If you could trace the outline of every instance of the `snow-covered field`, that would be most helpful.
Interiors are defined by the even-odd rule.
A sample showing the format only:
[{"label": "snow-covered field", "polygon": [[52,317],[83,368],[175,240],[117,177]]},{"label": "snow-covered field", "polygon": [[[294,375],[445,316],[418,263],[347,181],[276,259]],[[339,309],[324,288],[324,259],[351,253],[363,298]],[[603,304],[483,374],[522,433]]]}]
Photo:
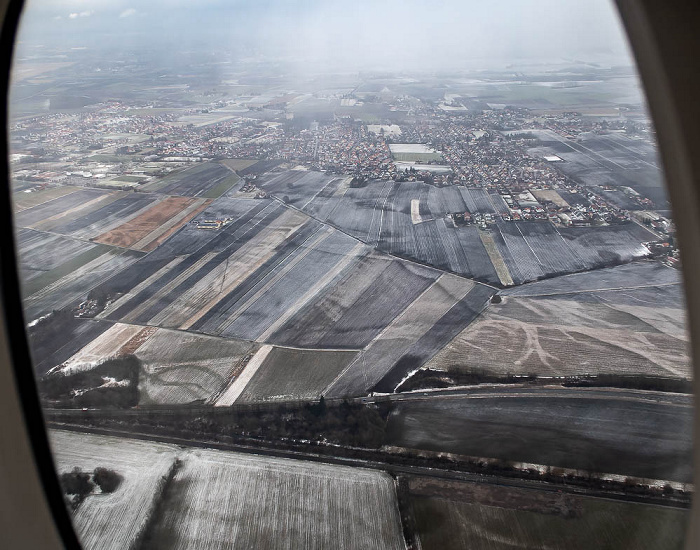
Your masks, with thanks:
[{"label": "snow-covered field", "polygon": [[[272,549],[397,550],[405,547],[393,480],[384,472],[318,463],[203,449],[183,449],[166,444],[89,434],[52,430],[50,436],[59,473],[71,471],[76,466],[89,473],[99,466],[110,468],[124,477],[115,493],[89,495],[73,515],[76,530],[85,549],[124,549],[132,547],[142,533],[146,533],[145,543],[149,549]],[[165,492],[166,478],[178,458],[180,465]],[[161,502],[155,514],[155,502]]]},{"label": "snow-covered field", "polygon": [[77,533],[85,550],[95,549],[104,550],[130,548],[144,529],[165,484],[165,480],[176,459],[179,448],[170,445],[105,436],[51,430],[50,437],[58,473],[68,472],[79,466],[84,472],[91,472],[97,467],[104,467],[115,471],[124,478],[116,491],[110,494],[95,494],[88,496],[78,508],[73,519]]},{"label": "snow-covered field", "polygon": [[130,325],[120,323],[116,323],[97,338],[84,347],[61,366],[61,370],[65,373],[91,369],[102,362],[118,355],[122,347],[144,329],[140,326]]},{"label": "snow-covered field", "polygon": [[405,548],[393,482],[387,474],[369,470],[276,458],[197,449],[183,454],[183,465],[174,478],[172,496],[164,502],[164,512],[150,533],[151,548],[183,549],[188,548],[284,549],[385,550]]}]

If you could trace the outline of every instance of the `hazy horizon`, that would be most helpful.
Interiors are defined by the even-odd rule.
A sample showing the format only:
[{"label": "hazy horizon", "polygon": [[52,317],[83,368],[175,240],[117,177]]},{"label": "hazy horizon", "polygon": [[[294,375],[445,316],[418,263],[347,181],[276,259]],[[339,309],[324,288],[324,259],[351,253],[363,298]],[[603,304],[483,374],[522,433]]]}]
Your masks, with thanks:
[{"label": "hazy horizon", "polygon": [[168,56],[185,51],[221,55],[221,61],[248,59],[282,61],[303,70],[478,70],[514,67],[578,64],[596,64],[604,67],[633,65],[629,50],[614,4],[607,0],[593,0],[588,2],[540,0],[525,3],[512,0],[486,5],[482,2],[450,0],[438,3],[416,0],[361,1],[353,4],[336,2],[268,0],[263,2],[207,0],[193,4],[181,1],[153,0],[137,4],[127,1],[29,0],[25,5],[18,43],[17,58],[28,58],[44,55],[47,49],[87,48],[92,51],[111,51],[117,56],[136,50]]}]

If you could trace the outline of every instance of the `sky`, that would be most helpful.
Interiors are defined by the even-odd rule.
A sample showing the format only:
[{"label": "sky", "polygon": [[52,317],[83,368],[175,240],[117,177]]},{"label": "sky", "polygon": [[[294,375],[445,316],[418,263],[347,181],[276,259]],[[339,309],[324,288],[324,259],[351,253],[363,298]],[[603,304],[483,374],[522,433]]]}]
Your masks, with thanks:
[{"label": "sky", "polygon": [[330,0],[114,0],[27,0],[19,38],[22,44],[126,50],[130,47],[161,49],[174,53],[179,49],[195,48],[230,51],[234,56],[253,53],[265,57],[286,59],[296,63],[347,67],[351,69],[414,69],[488,68],[510,64],[551,63],[574,60],[612,65],[630,65],[630,54],[615,8],[610,0],[358,0],[353,2]]}]

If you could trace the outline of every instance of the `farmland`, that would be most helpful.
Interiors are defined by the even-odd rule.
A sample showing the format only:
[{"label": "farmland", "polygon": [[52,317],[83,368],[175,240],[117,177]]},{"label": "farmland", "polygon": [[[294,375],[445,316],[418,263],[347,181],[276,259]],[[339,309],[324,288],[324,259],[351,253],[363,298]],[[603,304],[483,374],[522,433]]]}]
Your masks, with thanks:
[{"label": "farmland", "polygon": [[408,307],[362,351],[353,364],[336,379],[326,392],[328,396],[336,397],[362,395],[374,387],[380,391],[392,391],[408,373],[418,368],[459,332],[460,328],[468,325],[484,306],[492,292],[490,288],[463,281],[456,277],[446,275],[439,279]]},{"label": "farmland", "polygon": [[149,530],[147,541],[149,548],[157,549],[204,548],[224,543],[231,548],[277,548],[300,549],[312,548],[367,549],[405,549],[392,479],[386,474],[362,469],[205,450],[192,450],[182,456],[183,465],[174,477],[171,490],[156,521]]},{"label": "farmland", "polygon": [[61,366],[61,370],[65,372],[71,372],[90,369],[106,359],[114,357],[118,357],[123,354],[121,350],[144,330],[143,327],[116,323],[67,360]]},{"label": "farmland", "polygon": [[202,199],[192,199],[177,197],[168,197],[137,216],[105,233],[93,238],[96,242],[148,251],[155,249],[158,245],[199,213],[210,203]]},{"label": "farmland", "polygon": [[56,309],[75,306],[84,300],[91,288],[137,260],[142,254],[137,252],[127,251],[100,244],[94,244],[79,240],[31,230],[18,230],[19,261],[22,274],[26,276],[23,288],[26,317],[31,321]]},{"label": "farmland", "polygon": [[[657,208],[664,209],[669,206],[661,171],[659,170],[656,152],[652,144],[618,134],[597,136],[591,135],[576,141],[564,138],[553,132],[539,132],[540,143],[537,147],[529,150],[533,155],[556,154],[565,161],[559,165],[560,169],[568,175],[604,195],[608,186],[613,188],[630,187],[642,195],[651,199]],[[622,193],[612,193],[613,201],[620,201],[618,205],[624,208],[629,207],[627,196]]]},{"label": "farmland", "polygon": [[439,277],[439,272],[393,259],[376,253],[365,256],[331,288],[315,302],[303,309],[271,338],[274,343],[317,347],[360,348],[365,346],[399,314]]},{"label": "farmland", "polygon": [[111,193],[94,189],[80,189],[73,192],[22,210],[16,214],[15,222],[17,227],[24,227],[40,229],[44,226],[51,226],[53,222],[67,216],[81,213],[98,205],[102,202],[111,198]]},{"label": "farmland", "polygon": [[[330,224],[374,247],[394,255],[408,258],[436,267],[488,282],[498,282],[497,275],[475,227],[456,228],[450,219],[445,218],[447,213],[466,211],[465,198],[476,208],[493,211],[483,190],[459,190],[455,188],[440,189],[418,182],[397,183],[389,181],[371,181],[364,187],[344,187],[342,179],[313,173],[292,171],[269,177],[263,188],[273,195],[321,220]],[[423,223],[414,224],[411,218],[411,200],[418,200]]]},{"label": "farmland", "polygon": [[18,212],[39,205],[43,203],[77,191],[78,187],[62,186],[50,187],[41,190],[26,192],[22,191],[13,193],[13,208]]},{"label": "farmland", "polygon": [[178,447],[154,443],[61,431],[51,431],[50,437],[58,472],[68,472],[77,466],[88,473],[97,467],[105,467],[117,472],[123,479],[117,490],[108,494],[92,494],[80,505],[73,518],[75,528],[84,548],[88,549],[121,549],[133,546],[142,534],[158,499],[165,485],[165,480],[175,461],[178,451]]},{"label": "farmland", "polygon": [[[217,232],[199,231],[189,226],[125,272],[103,286],[109,295],[122,294],[102,313],[107,319],[172,328],[182,328],[215,335],[284,344],[288,341],[307,347],[356,349],[367,344],[441,274],[437,271],[368,252],[365,246],[353,239],[272,202],[225,199],[201,213],[199,218],[225,214],[240,216]],[[241,203],[248,210],[239,215]],[[381,300],[373,298],[376,292],[381,292]],[[178,247],[177,242],[185,243],[186,249]]]},{"label": "farmland", "polygon": [[683,293],[676,271],[652,262],[624,266],[535,283],[505,291],[501,304],[491,304],[488,310],[434,357],[427,366],[438,371],[509,375],[567,376],[589,374],[639,374],[686,379],[692,375],[685,327]]},{"label": "farmland", "polygon": [[51,315],[28,330],[29,341],[35,373],[39,376],[43,376],[50,369],[65,362],[112,326],[105,322],[75,318],[69,312]]},{"label": "farmland", "polygon": [[[328,223],[382,251],[485,282],[518,284],[539,279],[626,262],[649,255],[643,243],[656,239],[655,235],[634,223],[593,227],[557,228],[547,221],[509,222],[498,220],[483,231],[472,225],[457,228],[448,214],[466,212],[489,215],[503,212],[504,203],[500,195],[491,194],[480,188],[447,187],[439,188],[419,182],[370,181],[363,187],[345,187],[341,179],[312,172],[292,171],[268,176],[263,186],[265,190],[289,204],[320,220]],[[410,206],[417,203],[421,223],[416,223]],[[495,245],[489,253],[484,246],[484,233],[488,242]]]},{"label": "farmland", "polygon": [[210,162],[198,164],[182,171],[177,172],[143,186],[143,190],[149,192],[156,192],[168,195],[174,195],[190,197],[215,198],[223,194],[239,180],[238,176],[221,164]]},{"label": "farmland", "polygon": [[145,211],[158,201],[158,197],[137,193],[116,192],[106,196],[98,202],[89,204],[79,210],[67,210],[62,216],[55,219],[50,223],[45,222],[36,225],[42,229],[79,238],[91,238],[122,224]]},{"label": "farmland", "polygon": [[316,399],[344,368],[353,360],[357,353],[352,351],[335,351],[305,350],[274,347],[245,388],[236,402],[239,403],[278,400],[309,400]]},{"label": "farmland", "polygon": [[142,370],[139,387],[141,404],[182,404],[206,400],[216,396],[240,371],[247,354],[251,353],[256,349],[251,343],[163,329],[151,329],[153,334],[133,352],[142,362]]},{"label": "farmland", "polygon": [[556,228],[548,222],[504,222],[498,221],[496,225],[497,230],[491,230],[492,237],[512,276],[514,283],[519,284],[555,275],[561,275],[577,271],[594,269],[614,264],[626,262],[646,256],[649,252],[642,243],[655,239],[654,235],[637,225],[632,223],[599,227],[573,228]]},{"label": "farmland", "polygon": [[20,252],[20,267],[23,280],[29,293],[36,285],[27,285],[28,282],[50,271],[65,262],[69,262],[80,255],[100,247],[79,240],[22,228],[17,230],[17,241]]},{"label": "farmland", "polygon": [[466,548],[487,548],[495,550],[504,550],[512,548],[584,549],[595,548],[633,548],[641,550],[683,549],[683,537],[688,519],[688,511],[579,497],[569,497],[567,505],[572,509],[571,515],[520,508],[524,503],[535,498],[557,505],[564,501],[559,494],[555,497],[534,491],[503,489],[503,493],[512,492],[509,502],[494,504],[454,497],[449,494],[432,496],[417,495],[412,497],[412,504],[421,544],[424,550],[454,550]]},{"label": "farmland", "polygon": [[509,388],[493,391],[483,390],[473,393],[474,398],[459,395],[438,397],[428,400],[406,401],[396,405],[389,417],[386,443],[409,448],[495,458],[512,461],[557,466],[592,471],[689,482],[692,474],[691,462],[692,440],[690,427],[692,420],[692,396],[656,393],[653,400],[647,398],[650,393],[621,390],[578,390]]}]

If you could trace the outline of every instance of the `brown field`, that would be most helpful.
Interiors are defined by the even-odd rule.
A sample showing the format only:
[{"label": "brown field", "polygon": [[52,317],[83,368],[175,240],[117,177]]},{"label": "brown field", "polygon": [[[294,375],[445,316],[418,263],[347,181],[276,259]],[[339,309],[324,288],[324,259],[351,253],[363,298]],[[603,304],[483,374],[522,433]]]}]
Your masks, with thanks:
[{"label": "brown field", "polygon": [[211,201],[182,197],[168,197],[138,216],[112,230],[97,237],[93,240],[97,242],[123,247],[129,247],[145,251],[153,250],[164,240],[208,206]]}]

